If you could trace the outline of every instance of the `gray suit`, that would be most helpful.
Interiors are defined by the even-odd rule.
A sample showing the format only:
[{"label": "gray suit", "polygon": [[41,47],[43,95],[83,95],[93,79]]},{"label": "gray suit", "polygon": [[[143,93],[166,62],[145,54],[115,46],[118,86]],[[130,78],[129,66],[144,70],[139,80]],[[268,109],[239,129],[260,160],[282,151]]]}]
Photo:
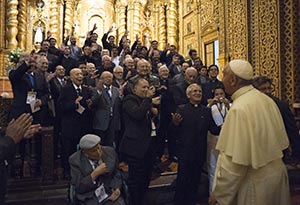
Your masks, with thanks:
[{"label": "gray suit", "polygon": [[[71,169],[71,184],[75,186],[76,197],[80,204],[92,205],[99,204],[96,196],[94,192],[98,187],[98,183],[100,186],[103,182],[106,192],[109,196],[111,194],[113,189],[119,188],[121,191],[122,181],[122,177],[120,172],[118,169],[118,164],[117,155],[113,148],[102,146],[102,160],[106,165],[109,173],[99,176],[96,184],[92,180],[91,175],[93,168],[90,162],[85,154],[80,150],[76,152],[70,156],[69,161]],[[113,203],[110,201],[103,204],[111,204],[118,205],[124,203],[121,196],[118,200]]]},{"label": "gray suit", "polygon": [[114,140],[114,136],[115,128],[113,121],[114,122],[118,121],[120,119],[112,119],[115,118],[119,118],[119,115],[115,114],[114,111],[114,105],[116,100],[119,96],[118,88],[111,86],[110,91],[111,89],[111,98],[103,86],[101,94],[96,90],[93,91],[92,104],[92,108],[94,112],[93,123],[93,128],[96,134],[100,136],[102,140],[102,145],[112,146]]}]

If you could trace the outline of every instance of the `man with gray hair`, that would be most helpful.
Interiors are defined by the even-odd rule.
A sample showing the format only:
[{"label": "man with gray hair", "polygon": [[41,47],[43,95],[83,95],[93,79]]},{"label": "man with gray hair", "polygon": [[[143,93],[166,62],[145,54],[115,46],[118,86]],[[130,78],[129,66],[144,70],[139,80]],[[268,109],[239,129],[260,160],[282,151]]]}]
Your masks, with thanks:
[{"label": "man with gray hair", "polygon": [[217,204],[227,204],[248,205],[252,204],[261,205],[277,205],[290,204],[289,187],[288,177],[286,168],[282,160],[283,155],[282,151],[288,147],[289,143],[282,119],[279,110],[273,100],[253,87],[251,84],[253,76],[253,69],[250,63],[244,60],[233,60],[226,65],[223,71],[223,82],[227,93],[232,95],[233,103],[224,122],[216,148],[220,152],[217,165],[212,193],[209,201],[210,205]]},{"label": "man with gray hair", "polygon": [[206,159],[207,137],[208,130],[215,135],[219,134],[220,128],[214,122],[209,108],[201,104],[202,92],[200,85],[193,83],[186,88],[186,94],[189,101],[188,103],[181,106],[177,109],[176,113],[172,113],[172,121],[175,126],[174,127],[178,140],[178,172],[175,191],[174,204],[179,205],[185,204],[188,205],[193,205],[197,203],[198,189],[201,179],[201,175],[203,164]]}]

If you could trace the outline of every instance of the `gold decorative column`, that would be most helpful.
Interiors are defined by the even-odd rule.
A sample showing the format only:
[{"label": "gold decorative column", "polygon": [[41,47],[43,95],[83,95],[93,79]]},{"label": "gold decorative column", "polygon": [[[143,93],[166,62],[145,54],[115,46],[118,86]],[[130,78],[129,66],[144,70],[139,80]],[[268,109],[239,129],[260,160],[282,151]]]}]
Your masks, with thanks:
[{"label": "gold decorative column", "polygon": [[128,5],[128,23],[127,23],[129,31],[129,39],[135,40],[135,38],[136,34],[141,35],[140,26],[140,19],[141,3],[138,1],[140,0],[132,0]]},{"label": "gold decorative column", "polygon": [[60,43],[60,38],[59,25],[60,27],[59,12],[58,1],[56,0],[51,0],[50,3],[50,26],[49,30],[51,31],[52,35],[52,37],[56,39],[58,46]]},{"label": "gold decorative column", "polygon": [[26,43],[27,25],[27,0],[19,0],[19,12],[17,17],[18,23],[18,32],[17,37],[18,43],[18,47],[25,51],[26,47]]},{"label": "gold decorative column", "polygon": [[178,9],[177,0],[171,0],[168,2],[167,11],[167,23],[168,25],[167,40],[169,44],[177,46],[178,44]]},{"label": "gold decorative column", "polygon": [[18,33],[18,21],[17,17],[18,13],[18,0],[8,0],[7,9],[7,31],[6,35],[7,43],[7,48],[10,49],[16,49],[18,45],[18,41],[17,41],[16,37]]},{"label": "gold decorative column", "polygon": [[118,2],[116,6],[116,11],[115,9],[116,15],[116,20],[118,35],[118,41],[116,42],[119,42],[121,38],[125,33],[126,29],[126,5],[121,2]]},{"label": "gold decorative column", "polygon": [[159,6],[159,10],[158,27],[158,38],[159,46],[161,49],[165,49],[167,41],[166,23],[165,9],[165,5],[164,3],[160,3]]},{"label": "gold decorative column", "polygon": [[75,4],[73,0],[67,0],[66,3],[65,7],[65,11],[64,28],[64,37],[65,37],[70,34],[72,33],[72,31],[74,23],[74,8]]}]

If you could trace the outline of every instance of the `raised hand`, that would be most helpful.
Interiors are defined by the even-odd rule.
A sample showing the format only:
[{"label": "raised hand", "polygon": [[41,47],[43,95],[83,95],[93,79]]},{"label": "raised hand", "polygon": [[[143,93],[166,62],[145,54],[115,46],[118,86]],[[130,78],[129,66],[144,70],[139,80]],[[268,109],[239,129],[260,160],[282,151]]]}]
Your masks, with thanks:
[{"label": "raised hand", "polygon": [[172,123],[177,126],[182,122],[183,118],[179,113],[171,113],[172,117]]},{"label": "raised hand", "polygon": [[16,120],[14,119],[10,121],[6,129],[6,133],[5,134],[13,140],[15,144],[19,143],[23,138],[25,134],[30,127],[33,120],[32,116],[30,114],[26,113],[25,113],[16,119]]}]

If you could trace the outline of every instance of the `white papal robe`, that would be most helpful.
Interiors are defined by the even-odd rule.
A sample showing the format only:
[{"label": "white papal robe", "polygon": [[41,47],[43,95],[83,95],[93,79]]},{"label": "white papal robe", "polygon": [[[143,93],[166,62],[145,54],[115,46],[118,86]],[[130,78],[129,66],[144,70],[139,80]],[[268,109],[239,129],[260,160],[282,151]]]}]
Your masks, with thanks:
[{"label": "white papal robe", "polygon": [[228,113],[222,128],[216,149],[220,152],[215,175],[212,196],[216,197],[220,205],[289,205],[290,201],[288,177],[286,168],[282,160],[283,155],[282,151],[288,147],[289,143],[280,112],[272,99],[251,86],[245,86],[236,91],[232,96],[233,102],[232,106]]}]

